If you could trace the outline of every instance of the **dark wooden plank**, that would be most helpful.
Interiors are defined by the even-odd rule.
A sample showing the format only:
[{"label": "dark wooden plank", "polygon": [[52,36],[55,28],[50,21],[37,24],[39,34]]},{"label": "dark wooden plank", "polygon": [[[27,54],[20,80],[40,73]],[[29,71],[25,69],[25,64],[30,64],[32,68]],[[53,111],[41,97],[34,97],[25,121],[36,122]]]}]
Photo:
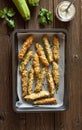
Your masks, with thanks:
[{"label": "dark wooden plank", "polygon": [[[2,19],[0,19],[0,34],[7,34],[7,27],[5,21]],[[4,8],[6,6],[5,1],[6,0],[1,0],[0,3],[0,10]]]},{"label": "dark wooden plank", "polygon": [[[31,14],[31,18],[29,22],[28,20],[26,23],[26,28],[29,29],[34,29],[43,28],[45,27],[40,26],[39,23],[38,15],[41,8],[43,7],[53,12],[53,0],[48,1],[46,0],[41,0],[39,6],[37,7],[31,7],[30,10]],[[45,28],[50,28],[53,27],[53,24],[49,24],[51,25],[46,25]]]},{"label": "dark wooden plank", "polygon": [[11,77],[11,44],[9,40],[9,36],[5,35],[0,35],[0,130],[4,130],[5,129],[10,130],[8,129],[18,130],[16,129],[24,130],[25,128],[24,129],[25,123],[25,115],[23,114],[16,114],[12,109],[12,92]]},{"label": "dark wooden plank", "polygon": [[2,111],[4,112],[0,112],[0,130],[6,130],[4,129],[8,130],[12,130],[10,129],[15,130],[19,130],[17,129],[24,130],[25,128],[25,121],[22,115],[21,114],[17,114],[13,112],[8,112]]},{"label": "dark wooden plank", "polygon": [[[12,49],[11,51],[12,41],[12,33],[13,29],[11,29],[2,21],[0,21],[1,25],[0,23],[0,130],[5,130],[3,129],[10,130],[16,130],[20,129],[21,130],[25,130],[25,114],[18,114],[13,111],[12,104],[12,75],[11,64],[12,66],[11,61],[12,57],[11,53]],[[18,12],[16,11],[17,12],[15,17],[14,17],[16,25],[15,29],[16,28],[24,28],[24,22]],[[16,9],[13,4],[10,0],[4,1],[6,0],[2,0],[1,2],[0,0],[0,9],[5,8],[3,7],[8,7]]]},{"label": "dark wooden plank", "polygon": [[4,129],[8,130],[12,130],[10,129],[15,130],[19,130],[17,129],[21,130],[25,130],[25,121],[23,117],[23,115],[14,113],[15,112],[7,112],[3,111],[1,112],[0,113],[0,130],[6,130]]},{"label": "dark wooden plank", "polygon": [[[78,130],[76,129],[81,130],[82,128],[82,80],[82,53],[82,7],[81,9],[82,4],[82,0],[78,1],[75,2],[76,7],[77,11],[76,16],[70,23],[66,23],[59,22],[55,16],[55,8],[57,5],[61,0],[54,0],[54,4],[53,4],[53,0],[49,1],[45,0],[41,0],[40,5],[40,6],[35,9],[33,9],[32,16],[31,20],[28,22],[26,22],[26,28],[32,28],[30,29],[40,28],[40,27],[37,20],[37,14],[39,10],[41,7],[45,7],[53,11],[53,7],[54,5],[54,23],[51,25],[44,27],[47,28],[53,28],[53,24],[55,28],[63,28],[61,27],[68,29],[69,35],[68,51],[69,55],[67,59],[69,64],[68,67],[68,84],[70,88],[70,92],[69,101],[70,101],[69,106],[69,110],[66,112],[56,112],[54,115],[54,112],[50,113],[29,113],[25,115],[26,114],[18,114],[12,111],[12,95],[11,76],[11,34],[12,30],[8,29],[5,23],[0,20],[0,130],[19,130],[17,129],[24,130],[32,130],[30,129],[37,130],[64,130]],[[18,12],[17,13],[15,17],[16,27],[17,28],[24,28],[24,22]],[[10,7],[14,7],[10,0],[4,1],[6,0],[1,0],[0,3],[0,9],[4,7],[7,5]]]},{"label": "dark wooden plank", "polygon": [[54,113],[34,113],[36,114],[32,113],[30,113],[26,115],[26,129],[29,130],[27,129],[32,130],[32,129],[35,130],[54,130]]},{"label": "dark wooden plank", "polygon": [[[52,113],[32,113],[32,114],[30,113],[28,114],[26,114],[26,129],[33,130],[31,129],[36,130],[43,130],[41,129],[46,130],[54,130],[54,114]],[[31,15],[31,19],[30,21],[26,23],[26,28],[29,29],[37,29],[42,28],[39,24],[38,18],[37,17],[41,7],[47,8],[49,10],[53,12],[53,0],[48,1],[46,0],[41,0],[40,3],[40,5],[39,6],[32,9],[31,11],[32,13],[31,12],[32,17]],[[53,23],[50,25],[45,26],[45,28],[53,28]]]},{"label": "dark wooden plank", "polygon": [[[4,1],[6,0],[1,0],[0,3],[0,9],[3,9],[5,7],[13,8],[16,13],[14,17],[13,18],[15,21],[15,28],[17,29],[21,28],[19,29],[23,29],[25,26],[25,22],[16,8],[13,2],[10,0]],[[9,28],[4,20],[0,19],[0,26],[1,24],[0,29],[0,34],[4,34],[11,35],[11,34],[14,29],[11,29]]]},{"label": "dark wooden plank", "polygon": [[[81,17],[81,1],[77,1],[75,2],[76,10],[76,15],[74,19],[69,23],[63,23],[58,21],[56,17],[54,23],[55,27],[59,27],[63,28],[64,27],[68,30],[69,34],[69,43],[67,50],[68,48],[69,56],[67,58],[69,66],[68,71],[68,79],[70,91],[69,94],[69,110],[66,112],[55,113],[55,130],[73,130],[81,130],[82,126],[82,111],[81,113],[82,105],[82,100],[81,102],[82,94],[81,88],[82,84],[81,77],[82,73],[81,69],[82,59],[81,44],[81,40],[80,35],[82,38],[81,33],[82,32],[81,25],[82,24]],[[55,11],[55,7],[57,6],[58,2],[57,0],[55,2],[54,13]]]},{"label": "dark wooden plank", "polygon": [[24,29],[25,25],[25,21],[24,20],[21,16],[14,4],[11,0],[6,0],[8,1],[5,1],[6,6],[10,8],[13,8],[15,12],[16,12],[14,17],[13,18],[15,21],[15,28],[14,29],[10,29],[7,25],[7,33],[10,37],[11,35],[13,30],[16,29]]},{"label": "dark wooden plank", "polygon": [[[1,110],[5,110],[9,109],[10,105],[10,101],[9,96],[10,92],[8,90],[10,89],[11,85],[10,76],[11,66],[10,62],[11,64],[11,58],[10,54],[11,54],[9,47],[10,46],[9,41],[9,37],[7,36],[0,35],[0,75],[1,73],[0,80],[0,112]],[[9,84],[10,81],[10,86]]]},{"label": "dark wooden plank", "polygon": [[[80,34],[80,47],[81,59],[80,70],[81,68],[80,77],[81,77],[82,77],[82,4],[82,0],[81,1],[81,14],[80,12],[81,21],[80,29],[81,29],[79,36]],[[80,123],[82,124],[82,100],[81,101],[82,97],[82,78],[81,78],[80,82],[80,105],[81,103],[80,108],[79,117]],[[82,125],[81,124],[81,130],[82,129]]]}]

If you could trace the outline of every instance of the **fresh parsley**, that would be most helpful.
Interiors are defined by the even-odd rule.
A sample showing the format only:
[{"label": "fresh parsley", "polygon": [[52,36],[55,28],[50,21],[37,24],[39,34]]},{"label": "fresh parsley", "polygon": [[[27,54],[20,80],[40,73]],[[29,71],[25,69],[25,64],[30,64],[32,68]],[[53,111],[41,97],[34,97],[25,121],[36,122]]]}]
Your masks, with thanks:
[{"label": "fresh parsley", "polygon": [[44,8],[41,8],[38,16],[39,16],[39,23],[42,25],[51,24],[53,21],[53,17],[52,12]]},{"label": "fresh parsley", "polygon": [[6,21],[8,25],[10,28],[14,28],[15,27],[15,23],[13,19],[10,19],[6,18]]},{"label": "fresh parsley", "polygon": [[15,11],[11,8],[6,7],[1,10],[0,11],[0,18],[5,20],[7,24],[10,28],[14,28],[15,27],[15,23],[13,19],[10,18],[13,17],[15,15]]},{"label": "fresh parsley", "polygon": [[43,16],[39,18],[39,20],[40,24],[45,25],[47,24],[47,20],[46,20],[45,16]]}]

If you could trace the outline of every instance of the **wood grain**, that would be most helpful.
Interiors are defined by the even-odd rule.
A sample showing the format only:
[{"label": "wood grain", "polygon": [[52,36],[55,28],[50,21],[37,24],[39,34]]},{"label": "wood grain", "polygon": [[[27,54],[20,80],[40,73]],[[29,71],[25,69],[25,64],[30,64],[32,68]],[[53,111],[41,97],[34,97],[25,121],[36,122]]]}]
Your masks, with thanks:
[{"label": "wood grain", "polygon": [[80,31],[81,29],[79,36],[80,34],[80,48],[81,58],[80,71],[80,79],[81,77],[80,84],[80,107],[79,114],[79,118],[81,125],[81,130],[82,128],[82,99],[81,101],[82,97],[82,77],[81,79],[82,75],[82,0],[81,0],[81,4],[80,2],[81,7],[80,18],[81,16],[80,27]]},{"label": "wood grain", "polygon": [[[73,129],[76,130],[81,130],[82,126],[81,121],[82,123],[82,119],[80,113],[81,110],[80,109],[81,105],[80,107],[81,104],[82,106],[81,99],[80,95],[82,95],[82,91],[80,91],[82,85],[81,80],[81,63],[82,55],[81,50],[80,46],[81,48],[80,33],[82,32],[81,27],[81,15],[79,11],[77,11],[81,9],[79,5],[81,5],[81,2],[79,1],[77,1],[74,3],[76,7],[76,15],[74,19],[69,23],[63,23],[59,21],[55,18],[55,26],[58,27],[58,26],[62,28],[64,27],[68,30],[69,36],[69,40],[68,45],[69,43],[68,47],[69,51],[68,54],[69,52],[68,63],[69,61],[68,75],[70,91],[69,100],[69,110],[67,112],[59,113],[55,113],[55,129],[60,130],[70,130],[68,129],[73,130]],[[58,3],[58,1],[56,0],[56,6]]]},{"label": "wood grain", "polygon": [[30,113],[26,115],[26,130],[30,129],[28,130],[30,130],[34,129],[32,130],[54,130],[54,113]]},{"label": "wood grain", "polygon": [[[37,7],[32,7],[30,8],[31,12],[31,20],[27,22],[26,23],[26,28],[30,29],[34,29],[43,28],[41,29],[46,28],[52,28],[53,26],[53,22],[51,25],[47,25],[44,27],[43,25],[43,27],[39,25],[39,21],[38,16],[40,9],[43,7],[53,12],[53,0],[48,0],[50,1],[46,0],[41,0],[40,3],[41,4]],[[45,5],[45,3],[46,3],[46,4]]]},{"label": "wood grain", "polygon": [[[25,114],[18,114],[13,111],[12,106],[12,82],[11,78],[12,80],[11,62],[12,57],[11,53],[12,39],[11,41],[12,37],[12,32],[13,30],[8,27],[4,22],[4,21],[1,20],[0,23],[1,23],[0,26],[0,130],[16,130],[20,129],[21,130],[25,130]],[[16,28],[24,28],[24,23],[23,25],[24,21],[21,18],[19,14],[17,13],[16,17],[15,18]],[[12,5],[10,0],[5,1],[5,0],[2,1],[0,1],[0,9],[1,9],[7,6],[7,7],[11,7],[16,8],[13,6],[13,2]],[[17,19],[18,17],[18,21]],[[21,19],[21,23],[20,21]]]},{"label": "wood grain", "polygon": [[[76,11],[76,15],[72,21],[68,23],[63,23],[58,20],[55,15],[55,9],[57,5],[61,0],[41,0],[40,2],[40,6],[32,8],[30,8],[31,10],[31,20],[27,22],[24,21],[21,17],[17,10],[16,11],[16,16],[14,17],[16,25],[15,29],[19,28],[36,29],[42,28],[39,24],[38,19],[38,13],[41,7],[45,7],[53,12],[53,23],[44,27],[43,28],[66,28],[68,31],[69,37],[69,41],[67,46],[67,50],[68,54],[67,60],[68,76],[67,74],[68,79],[67,83],[70,89],[69,96],[69,110],[65,112],[61,112],[33,113],[25,113],[23,114],[15,113],[12,108],[12,80],[11,61],[12,55],[11,57],[12,35],[12,31],[14,30],[9,29],[4,22],[5,21],[0,20],[0,130],[51,130],[82,130],[82,77],[82,27],[82,0],[76,1],[75,2]],[[0,9],[1,9],[6,6],[15,8],[16,9],[11,0],[1,0],[0,3]]]},{"label": "wood grain", "polygon": [[[0,19],[0,34],[7,34],[7,27],[5,21],[2,19]],[[5,5],[5,0],[1,0],[0,3],[0,9],[3,9],[4,8],[6,4]]]},{"label": "wood grain", "polygon": [[[11,68],[11,64],[10,66],[11,60],[10,51],[9,46],[10,48],[9,44],[10,46],[9,42],[9,38],[6,34],[6,36],[0,35],[0,75],[1,73],[0,78],[0,110],[6,111],[4,110],[8,109],[9,111],[10,103],[10,99],[11,95],[9,94],[11,94],[9,90],[10,90],[11,84],[10,76],[11,74],[10,75],[11,70],[10,72]],[[9,84],[10,81],[10,86]],[[7,62],[7,66],[6,64]]]},{"label": "wood grain", "polygon": [[[43,130],[41,129],[45,130],[49,130],[47,129],[52,130],[54,129],[54,114],[52,113],[32,113],[32,114],[30,113],[28,114],[26,114],[26,123],[27,121],[26,125],[26,129],[32,130],[30,129],[37,130]],[[41,28],[41,29],[44,28],[44,27],[41,27],[39,24],[38,18],[38,14],[40,10],[41,7],[43,7],[53,12],[53,0],[47,1],[48,0],[44,0],[40,1],[40,7],[39,5],[36,9],[35,6],[32,10],[32,14],[31,14],[33,18],[34,19],[32,19],[27,23],[26,24],[26,28],[29,29],[27,28],[32,29],[37,29]],[[52,28],[53,26],[53,24],[49,25],[45,26],[46,29],[47,28]],[[31,121],[32,119],[32,123]]]}]

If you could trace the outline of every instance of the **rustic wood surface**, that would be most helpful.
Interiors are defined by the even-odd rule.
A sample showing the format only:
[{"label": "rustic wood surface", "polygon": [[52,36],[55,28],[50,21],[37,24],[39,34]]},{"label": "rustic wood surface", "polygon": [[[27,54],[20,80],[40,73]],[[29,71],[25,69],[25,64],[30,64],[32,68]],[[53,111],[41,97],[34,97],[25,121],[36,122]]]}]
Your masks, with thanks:
[{"label": "rustic wood surface", "polygon": [[[76,8],[76,15],[74,19],[69,23],[65,23],[59,22],[55,16],[55,9],[57,5],[61,0],[42,0],[40,1],[40,5],[36,8],[31,8],[32,14],[31,20],[27,22],[24,22],[24,21],[16,10],[16,15],[14,18],[16,23],[16,27],[14,28],[29,28],[33,29],[37,28],[37,29],[41,28],[38,23],[37,16],[38,12],[42,6],[52,11],[54,20],[53,19],[53,24],[49,25],[44,28],[65,28],[67,29],[69,33],[68,52],[69,54],[67,58],[68,62],[68,83],[70,91],[69,94],[69,110],[65,112],[61,112],[33,113],[24,113],[18,114],[13,111],[12,106],[12,82],[11,77],[12,73],[11,68],[11,57],[12,59],[11,53],[12,39],[11,35],[13,30],[9,29],[4,22],[5,21],[0,20],[0,130],[82,130],[82,0],[76,0],[74,4],[75,4]],[[12,7],[16,9],[12,3],[11,0],[0,0],[0,9],[1,9],[6,6]]]}]

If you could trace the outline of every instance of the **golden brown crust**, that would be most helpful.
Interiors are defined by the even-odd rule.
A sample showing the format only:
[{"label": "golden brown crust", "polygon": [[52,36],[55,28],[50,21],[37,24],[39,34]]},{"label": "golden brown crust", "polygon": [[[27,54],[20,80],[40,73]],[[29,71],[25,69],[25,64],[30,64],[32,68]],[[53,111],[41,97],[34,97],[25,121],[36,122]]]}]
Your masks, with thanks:
[{"label": "golden brown crust", "polygon": [[47,35],[44,35],[43,38],[43,40],[45,47],[48,59],[50,63],[53,61],[53,56],[52,52],[49,41]]},{"label": "golden brown crust", "polygon": [[33,35],[29,36],[23,44],[21,49],[18,54],[18,58],[20,59],[24,59],[23,58],[27,50],[31,45],[33,41],[33,36],[31,36]]},{"label": "golden brown crust", "polygon": [[33,93],[29,95],[26,95],[24,98],[26,101],[39,99],[41,98],[48,97],[49,96],[49,92],[47,91],[42,91],[38,93]]},{"label": "golden brown crust", "polygon": [[48,84],[50,95],[53,96],[55,92],[55,88],[53,78],[50,70],[47,75]]},{"label": "golden brown crust", "polygon": [[21,63],[19,67],[20,72],[22,72],[25,68],[32,56],[32,51],[30,51],[26,53],[24,57],[22,62]]},{"label": "golden brown crust", "polygon": [[57,99],[55,98],[46,98],[42,99],[39,99],[35,101],[33,101],[33,104],[37,105],[50,104],[57,104]]},{"label": "golden brown crust", "polygon": [[56,62],[58,62],[60,58],[59,51],[59,41],[57,36],[54,36],[53,41],[53,55]]},{"label": "golden brown crust", "polygon": [[23,98],[26,94],[27,96],[27,81],[28,79],[27,70],[23,70],[21,74],[21,82],[22,88],[22,92]]},{"label": "golden brown crust", "polygon": [[47,68],[43,68],[39,74],[38,78],[36,82],[36,85],[34,91],[36,93],[40,92],[42,89],[43,84],[45,76],[46,76]]},{"label": "golden brown crust", "polygon": [[33,65],[34,67],[34,71],[36,75],[37,78],[40,72],[40,68],[39,57],[36,52],[34,55]]},{"label": "golden brown crust", "polygon": [[28,78],[27,90],[27,94],[30,95],[32,92],[32,88],[34,76],[34,70],[32,68],[30,71],[29,69]]},{"label": "golden brown crust", "polygon": [[54,81],[56,86],[58,87],[59,85],[59,79],[60,77],[58,65],[56,62],[53,62],[52,65],[52,72]]},{"label": "golden brown crust", "polygon": [[42,46],[38,43],[36,43],[36,50],[42,63],[46,66],[49,66],[49,64],[44,52]]}]

